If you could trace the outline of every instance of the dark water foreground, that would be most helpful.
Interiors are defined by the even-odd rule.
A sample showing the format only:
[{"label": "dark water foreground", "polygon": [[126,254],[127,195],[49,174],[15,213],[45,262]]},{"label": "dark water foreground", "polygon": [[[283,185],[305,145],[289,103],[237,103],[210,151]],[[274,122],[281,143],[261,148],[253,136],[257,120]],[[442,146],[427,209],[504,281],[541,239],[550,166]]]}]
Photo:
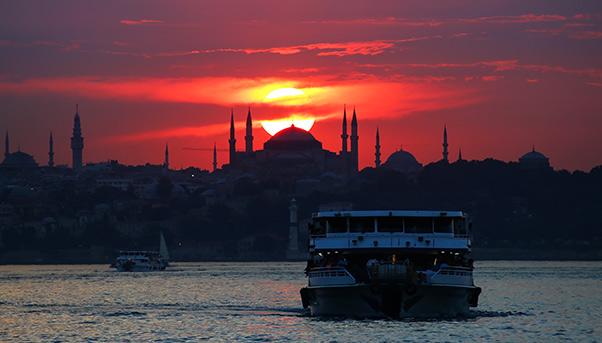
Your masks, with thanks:
[{"label": "dark water foreground", "polygon": [[132,274],[113,272],[103,265],[0,266],[0,341],[160,341],[171,342],[209,339],[219,341],[337,341],[341,342],[416,341],[476,341],[531,342],[572,341],[585,342],[602,341],[602,262],[526,262],[497,261],[477,263],[476,283],[483,288],[479,309],[466,319],[414,321],[334,319],[309,318],[303,314],[298,292],[305,282],[302,263],[189,263],[175,264],[165,272]]}]

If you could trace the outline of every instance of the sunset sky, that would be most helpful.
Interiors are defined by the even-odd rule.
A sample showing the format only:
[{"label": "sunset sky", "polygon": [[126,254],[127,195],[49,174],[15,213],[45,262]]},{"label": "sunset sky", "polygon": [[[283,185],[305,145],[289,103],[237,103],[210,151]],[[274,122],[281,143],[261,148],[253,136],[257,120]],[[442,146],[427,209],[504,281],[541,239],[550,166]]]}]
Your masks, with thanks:
[{"label": "sunset sky", "polygon": [[[210,168],[211,151],[191,151],[182,148],[227,148],[230,108],[234,108],[239,151],[244,148],[244,122],[249,105],[255,121],[255,148],[261,148],[269,136],[259,121],[293,117],[315,121],[311,131],[329,150],[340,151],[340,130],[343,105],[356,108],[359,122],[360,167],[374,165],[374,132],[379,126],[384,159],[402,145],[424,164],[441,158],[442,127],[447,124],[451,156],[455,159],[460,147],[465,159],[496,158],[510,162],[533,147],[547,155],[555,169],[587,170],[602,163],[602,1],[255,1],[4,1],[0,3],[0,132],[9,131],[13,148],[32,153],[39,164],[46,164],[48,133],[53,131],[57,163],[70,163],[69,141],[76,102],[79,106],[85,143],[84,161],[91,162],[115,159],[128,164],[161,163],[164,145],[169,142],[172,168],[191,166]],[[219,152],[219,164],[227,163],[227,152]]]}]

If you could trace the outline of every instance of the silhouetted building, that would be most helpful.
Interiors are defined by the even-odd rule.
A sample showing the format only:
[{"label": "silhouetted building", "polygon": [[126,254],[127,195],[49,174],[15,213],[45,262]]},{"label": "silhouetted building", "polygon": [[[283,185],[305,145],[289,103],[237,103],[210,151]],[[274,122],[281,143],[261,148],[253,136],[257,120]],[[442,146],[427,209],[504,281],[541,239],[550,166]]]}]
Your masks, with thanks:
[{"label": "silhouetted building", "polygon": [[10,153],[10,145],[8,131],[7,131],[5,135],[5,150],[4,157],[6,158]]},{"label": "silhouetted building", "polygon": [[358,146],[359,142],[358,129],[358,125],[355,107],[353,113],[351,124],[351,134],[350,138],[351,148],[351,156],[350,160],[351,162],[351,166],[350,171],[354,173],[358,171],[359,167],[359,150]]},{"label": "silhouetted building", "polygon": [[168,144],[166,144],[165,147],[164,157],[164,161],[163,166],[164,170],[169,170],[169,151]]},{"label": "silhouetted building", "polygon": [[78,111],[78,105],[76,105],[76,114],[75,112],[73,131],[71,139],[72,159],[72,166],[73,170],[77,171],[81,169],[83,165],[83,159],[84,139],[82,136],[80,118]]},{"label": "silhouetted building", "polygon": [[461,162],[465,160],[463,158],[462,155],[461,147],[458,152],[458,155],[457,162]]},{"label": "silhouetted building", "polygon": [[248,155],[253,153],[253,140],[252,125],[252,121],[250,107],[249,107],[247,115],[246,124],[245,146],[245,151]]},{"label": "silhouetted building", "polygon": [[375,168],[379,168],[381,164],[380,139],[379,133],[379,129],[377,127],[376,134],[375,154]]},{"label": "silhouetted building", "polygon": [[230,132],[229,145],[229,161],[230,165],[234,165],[236,161],[235,162],[236,156],[236,147],[235,130],[234,123],[233,110],[231,110]]},{"label": "silhouetted building", "polygon": [[246,145],[244,152],[237,152],[233,112],[231,113],[229,146],[230,158],[229,169],[247,171],[266,172],[305,175],[314,175],[329,172],[341,175],[348,175],[357,171],[358,139],[357,117],[354,110],[352,123],[351,152],[346,153],[346,111],[344,110],[343,120],[342,149],[340,154],[323,149],[322,143],[309,132],[293,125],[277,133],[264,143],[263,150],[253,151],[252,119],[250,109],[247,116],[245,141]]},{"label": "silhouetted building", "polygon": [[213,165],[212,163],[213,170],[211,171],[215,172],[217,169],[217,153],[216,144],[214,141],[213,154]]},{"label": "silhouetted building", "polygon": [[533,146],[533,150],[525,154],[519,158],[519,164],[523,169],[528,170],[542,170],[551,169],[548,157],[540,152],[536,151]]},{"label": "silhouetted building", "polygon": [[5,170],[20,171],[32,170],[37,169],[38,165],[33,157],[33,156],[21,151],[18,151],[13,153],[9,153],[4,159],[0,166]]},{"label": "silhouetted building", "polygon": [[50,132],[49,141],[48,163],[48,167],[54,167],[54,156],[53,137],[52,132]]},{"label": "silhouetted building", "polygon": [[443,143],[442,145],[443,149],[442,156],[442,160],[446,163],[450,162],[449,161],[448,156],[448,143],[447,134],[446,125],[444,125],[443,139]]},{"label": "silhouetted building", "polygon": [[345,163],[345,168],[348,168],[350,163],[349,158],[348,147],[347,142],[348,138],[347,129],[346,105],[344,105],[344,109],[342,125],[342,135],[341,133],[342,146],[341,150],[340,155],[343,160],[344,165]]}]

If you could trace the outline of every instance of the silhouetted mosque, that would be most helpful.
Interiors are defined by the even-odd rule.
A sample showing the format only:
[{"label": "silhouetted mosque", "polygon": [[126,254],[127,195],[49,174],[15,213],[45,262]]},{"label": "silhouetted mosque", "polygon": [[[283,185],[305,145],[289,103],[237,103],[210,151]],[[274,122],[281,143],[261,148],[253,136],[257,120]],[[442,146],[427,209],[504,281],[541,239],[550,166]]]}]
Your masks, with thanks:
[{"label": "silhouetted mosque", "polygon": [[519,164],[522,169],[529,170],[540,170],[551,169],[548,157],[541,153],[535,150],[534,146],[531,151],[525,154],[519,158]]},{"label": "silhouetted mosque", "polygon": [[5,146],[4,159],[1,165],[2,169],[9,170],[22,171],[36,169],[38,165],[33,156],[24,152],[20,151],[20,147],[16,152],[10,152],[10,141],[8,132],[6,132],[5,139]]},{"label": "silhouetted mosque", "polygon": [[[335,152],[324,149],[322,143],[309,132],[293,125],[277,133],[265,142],[262,150],[255,150],[251,110],[247,111],[244,151],[237,151],[233,110],[230,119],[229,158],[229,164],[224,165],[225,170],[248,172],[266,172],[280,174],[313,175],[327,173],[349,176],[358,172],[359,140],[358,121],[355,108],[353,109],[350,134],[348,132],[346,107],[344,107],[342,120],[341,143],[341,151]],[[380,132],[377,127],[375,141],[374,168],[386,168],[412,175],[417,173],[424,167],[411,153],[402,147],[390,155],[383,164],[381,160],[381,141]],[[34,170],[39,167],[33,156],[19,149],[15,152],[10,152],[9,132],[6,132],[4,158],[0,166],[1,170]],[[70,143],[72,157],[71,166],[74,171],[80,171],[84,166],[83,160],[84,142],[78,104],[76,106]],[[552,168],[547,157],[534,149],[519,158],[520,168],[527,170],[547,170]],[[443,126],[443,134],[441,163],[449,163],[448,138],[447,126]],[[51,131],[48,142],[48,161],[47,166],[52,169],[55,165],[54,137]],[[165,171],[169,171],[169,148],[166,143],[163,167]],[[217,150],[214,143],[212,171],[217,171]],[[460,148],[457,161],[464,161]]]},{"label": "silhouetted mosque", "polygon": [[[358,171],[359,142],[357,113],[354,108],[351,121],[351,136],[347,132],[347,115],[345,107],[343,114],[341,141],[341,151],[337,153],[324,149],[322,144],[309,132],[293,125],[277,133],[264,143],[262,150],[253,150],[253,132],[251,111],[248,109],[246,124],[245,151],[236,151],[236,142],[233,111],[230,119],[229,164],[224,168],[244,171],[252,171],[263,170],[276,173],[299,174],[309,175],[330,172],[345,175],[350,175]],[[350,148],[348,151],[348,139],[350,144]]]}]

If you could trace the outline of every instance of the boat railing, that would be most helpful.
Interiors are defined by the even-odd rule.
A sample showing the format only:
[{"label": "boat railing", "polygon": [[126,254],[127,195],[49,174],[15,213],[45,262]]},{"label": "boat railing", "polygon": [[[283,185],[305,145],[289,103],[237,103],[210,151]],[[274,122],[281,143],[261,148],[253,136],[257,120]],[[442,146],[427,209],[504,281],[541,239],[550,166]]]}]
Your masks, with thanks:
[{"label": "boat railing", "polygon": [[434,273],[426,273],[427,277],[426,281],[430,283],[435,285],[439,284],[454,285],[458,285],[471,286],[473,283],[473,269],[469,267],[453,266],[445,266],[447,267],[442,267]]},{"label": "boat railing", "polygon": [[324,286],[347,285],[355,284],[356,282],[354,277],[346,268],[342,267],[318,267],[310,269],[308,273],[309,285],[312,286]]}]

